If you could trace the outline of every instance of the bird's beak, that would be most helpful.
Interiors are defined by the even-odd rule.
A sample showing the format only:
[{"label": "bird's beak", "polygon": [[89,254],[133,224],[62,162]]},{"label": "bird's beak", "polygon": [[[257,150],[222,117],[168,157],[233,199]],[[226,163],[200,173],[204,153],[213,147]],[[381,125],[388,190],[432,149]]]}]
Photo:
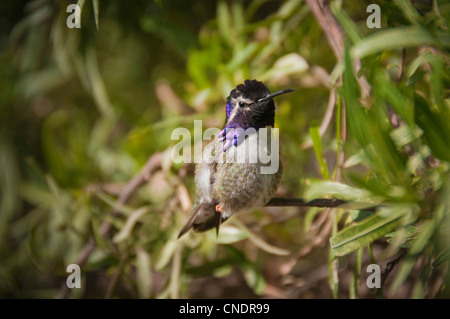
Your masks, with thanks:
[{"label": "bird's beak", "polygon": [[275,97],[283,94],[288,93],[295,91],[295,89],[291,88],[292,89],[288,89],[275,92],[268,95],[258,100],[258,102],[263,101],[274,98]]}]

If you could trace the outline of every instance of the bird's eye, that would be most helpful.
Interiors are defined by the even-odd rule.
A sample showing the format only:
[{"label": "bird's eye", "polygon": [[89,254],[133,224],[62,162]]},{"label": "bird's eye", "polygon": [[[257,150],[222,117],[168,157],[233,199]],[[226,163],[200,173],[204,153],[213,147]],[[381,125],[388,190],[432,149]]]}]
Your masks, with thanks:
[{"label": "bird's eye", "polygon": [[239,108],[240,106],[241,108],[245,107],[246,104],[243,102],[239,102],[238,106],[239,104]]}]

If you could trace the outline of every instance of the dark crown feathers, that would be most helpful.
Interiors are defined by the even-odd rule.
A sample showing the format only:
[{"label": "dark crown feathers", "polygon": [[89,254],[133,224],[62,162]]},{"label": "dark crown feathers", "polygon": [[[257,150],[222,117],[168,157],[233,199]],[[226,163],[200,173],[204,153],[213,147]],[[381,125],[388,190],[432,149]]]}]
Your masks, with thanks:
[{"label": "dark crown feathers", "polygon": [[236,88],[231,91],[230,95],[232,98],[236,98],[239,96],[255,101],[270,94],[270,92],[263,82],[255,80],[245,80],[244,84],[240,84],[236,86]]}]

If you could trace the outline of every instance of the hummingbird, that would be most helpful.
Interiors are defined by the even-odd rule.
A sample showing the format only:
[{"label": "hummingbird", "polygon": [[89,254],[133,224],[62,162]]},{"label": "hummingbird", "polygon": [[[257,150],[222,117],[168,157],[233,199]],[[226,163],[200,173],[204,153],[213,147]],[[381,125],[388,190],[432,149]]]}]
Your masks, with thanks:
[{"label": "hummingbird", "polygon": [[[234,214],[254,211],[264,206],[273,196],[281,181],[282,167],[280,162],[275,173],[269,174],[262,174],[261,169],[265,164],[260,161],[249,161],[248,158],[232,162],[217,160],[222,156],[226,155],[236,159],[246,145],[256,145],[260,140],[260,134],[268,134],[268,139],[272,138],[275,116],[275,104],[273,98],[280,95],[294,91],[294,89],[288,89],[271,93],[263,82],[255,80],[245,80],[243,84],[239,84],[229,94],[225,109],[226,117],[224,125],[217,137],[205,147],[202,162],[197,164],[195,171],[195,181],[197,189],[195,202],[189,219],[179,233],[178,239],[191,229],[198,232],[202,232],[215,227],[217,236],[221,224]],[[270,153],[271,149],[265,150]]]}]

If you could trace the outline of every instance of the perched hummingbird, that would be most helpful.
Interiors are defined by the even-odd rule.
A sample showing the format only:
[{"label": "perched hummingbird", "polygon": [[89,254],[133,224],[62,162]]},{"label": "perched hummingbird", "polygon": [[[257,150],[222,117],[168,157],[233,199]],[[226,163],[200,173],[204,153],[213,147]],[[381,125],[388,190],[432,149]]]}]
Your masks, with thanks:
[{"label": "perched hummingbird", "polygon": [[[256,80],[245,80],[244,84],[239,84],[231,91],[226,104],[226,119],[222,130],[215,139],[205,147],[204,152],[207,156],[207,161],[203,156],[203,161],[196,166],[195,179],[197,190],[196,198],[191,216],[178,235],[178,239],[192,228],[196,231],[205,231],[214,227],[218,235],[220,224],[234,214],[244,212],[251,212],[264,206],[273,196],[279,185],[281,178],[281,162],[274,174],[261,174],[261,167],[265,166],[261,161],[237,160],[233,162],[216,160],[221,156],[240,156],[243,147],[257,144],[260,140],[260,134],[268,134],[267,140],[271,140],[275,117],[275,110],[274,97],[295,90],[291,89],[271,93],[264,83]],[[248,139],[247,143],[243,143],[244,139]],[[264,149],[270,154],[270,149]],[[264,127],[267,130],[259,130]]]}]

